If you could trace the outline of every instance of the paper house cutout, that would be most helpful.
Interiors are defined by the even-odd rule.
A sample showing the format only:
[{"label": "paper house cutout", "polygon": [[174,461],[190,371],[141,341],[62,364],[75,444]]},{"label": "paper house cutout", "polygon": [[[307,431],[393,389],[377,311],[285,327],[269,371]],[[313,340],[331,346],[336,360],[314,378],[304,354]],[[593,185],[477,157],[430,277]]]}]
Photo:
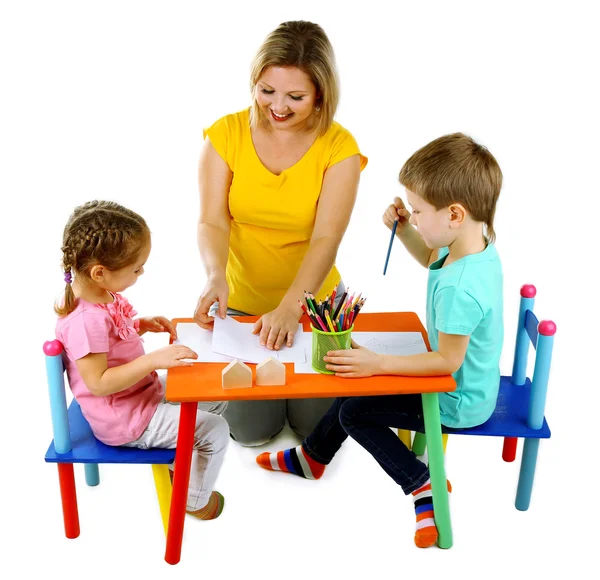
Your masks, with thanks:
[{"label": "paper house cutout", "polygon": [[242,388],[252,387],[252,371],[247,365],[238,359],[234,359],[229,365],[222,370],[222,385],[223,389]]},{"label": "paper house cutout", "polygon": [[256,366],[256,385],[261,386],[286,385],[286,369],[283,363],[271,357],[270,357]]}]

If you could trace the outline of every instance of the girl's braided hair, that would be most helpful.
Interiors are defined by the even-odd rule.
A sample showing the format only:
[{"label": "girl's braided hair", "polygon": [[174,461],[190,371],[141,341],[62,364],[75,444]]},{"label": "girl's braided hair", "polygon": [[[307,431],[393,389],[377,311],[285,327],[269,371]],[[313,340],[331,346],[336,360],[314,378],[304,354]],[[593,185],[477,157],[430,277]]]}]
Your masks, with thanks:
[{"label": "girl's braided hair", "polygon": [[[72,270],[79,277],[89,277],[90,270],[95,265],[100,264],[112,271],[121,269],[135,262],[141,251],[150,239],[150,231],[144,219],[136,213],[114,202],[93,200],[75,208],[64,229],[62,249],[63,254],[62,265],[67,281]],[[55,311],[60,316],[66,316],[75,309],[77,302],[70,284],[68,281],[66,285],[63,304],[55,304]]]}]

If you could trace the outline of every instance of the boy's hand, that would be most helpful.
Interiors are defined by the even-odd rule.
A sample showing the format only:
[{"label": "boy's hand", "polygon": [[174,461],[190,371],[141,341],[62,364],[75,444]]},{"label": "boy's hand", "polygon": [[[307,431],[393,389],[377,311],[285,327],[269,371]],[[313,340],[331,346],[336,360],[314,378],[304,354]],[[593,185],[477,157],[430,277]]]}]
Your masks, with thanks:
[{"label": "boy's hand", "polygon": [[159,349],[149,354],[152,364],[155,370],[160,369],[167,369],[179,366],[192,366],[193,363],[184,361],[181,359],[197,359],[198,355],[188,347],[183,345],[169,345],[169,346]]},{"label": "boy's hand", "polygon": [[406,208],[403,202],[399,197],[394,197],[394,203],[389,206],[388,207],[383,215],[383,222],[390,231],[393,227],[394,221],[398,221],[396,232],[398,234],[404,227],[408,225],[411,214]]},{"label": "boy's hand", "polygon": [[165,317],[157,316],[155,317],[149,317],[139,318],[139,334],[143,334],[145,332],[169,332],[172,340],[177,340],[177,335],[174,325]]},{"label": "boy's hand", "polygon": [[323,359],[327,363],[326,368],[329,370],[334,371],[336,376],[347,378],[356,378],[373,376],[381,373],[381,360],[382,356],[363,347],[352,341],[352,350],[347,350],[329,351]]}]

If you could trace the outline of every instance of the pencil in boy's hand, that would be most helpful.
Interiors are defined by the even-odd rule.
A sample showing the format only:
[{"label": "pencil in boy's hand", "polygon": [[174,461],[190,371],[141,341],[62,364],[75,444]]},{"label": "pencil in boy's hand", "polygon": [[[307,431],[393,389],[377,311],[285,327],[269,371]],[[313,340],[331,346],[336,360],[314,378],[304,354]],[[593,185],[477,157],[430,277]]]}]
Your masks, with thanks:
[{"label": "pencil in boy's hand", "polygon": [[391,251],[398,223],[399,220],[395,220],[393,226],[390,240],[386,258],[383,274],[384,276],[386,273],[388,264]]}]

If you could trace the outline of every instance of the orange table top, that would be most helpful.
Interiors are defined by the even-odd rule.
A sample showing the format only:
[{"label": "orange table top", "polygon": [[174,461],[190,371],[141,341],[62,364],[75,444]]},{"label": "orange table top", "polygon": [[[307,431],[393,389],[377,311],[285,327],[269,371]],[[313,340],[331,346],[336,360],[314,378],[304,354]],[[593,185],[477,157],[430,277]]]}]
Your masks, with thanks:
[{"label": "orange table top", "polygon": [[[222,389],[222,370],[228,363],[203,362],[187,367],[178,367],[167,370],[166,397],[171,402],[305,398],[444,392],[454,391],[456,387],[454,379],[449,375],[431,377],[377,376],[355,379],[340,378],[331,375],[313,374],[295,374],[293,363],[286,363],[286,384],[279,386],[255,386],[255,364],[249,364],[253,372],[253,388]],[[421,332],[428,348],[430,348],[425,329],[415,312],[395,312],[393,313],[361,313],[355,324],[355,331],[406,332]],[[308,318],[304,315],[301,320],[305,331],[311,330]],[[240,321],[251,322],[257,320],[257,316],[250,317],[233,317]],[[193,322],[192,318],[179,318],[172,321],[175,325],[180,322]]]}]

